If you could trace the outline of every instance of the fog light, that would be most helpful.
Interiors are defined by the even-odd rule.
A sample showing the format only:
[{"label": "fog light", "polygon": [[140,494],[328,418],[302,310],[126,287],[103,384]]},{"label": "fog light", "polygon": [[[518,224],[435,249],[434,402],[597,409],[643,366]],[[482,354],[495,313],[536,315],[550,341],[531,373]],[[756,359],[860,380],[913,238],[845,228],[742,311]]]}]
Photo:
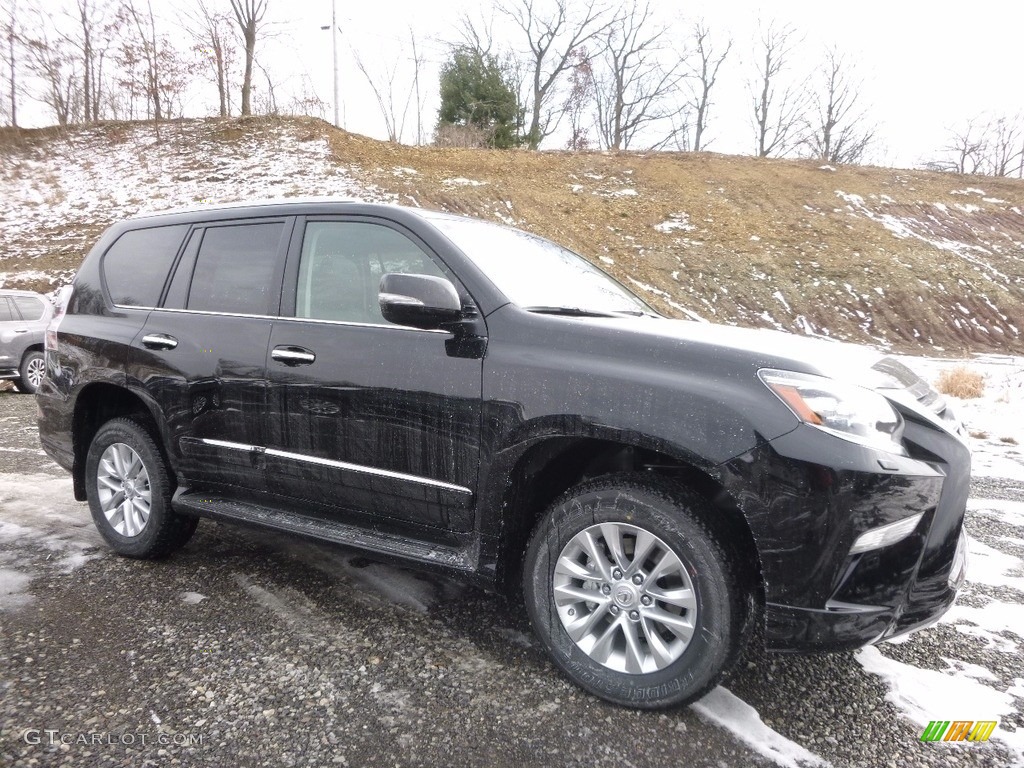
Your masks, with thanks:
[{"label": "fog light", "polygon": [[867,531],[859,536],[850,550],[850,554],[857,554],[881,548],[897,543],[911,534],[916,528],[924,513],[920,513],[911,517]]}]

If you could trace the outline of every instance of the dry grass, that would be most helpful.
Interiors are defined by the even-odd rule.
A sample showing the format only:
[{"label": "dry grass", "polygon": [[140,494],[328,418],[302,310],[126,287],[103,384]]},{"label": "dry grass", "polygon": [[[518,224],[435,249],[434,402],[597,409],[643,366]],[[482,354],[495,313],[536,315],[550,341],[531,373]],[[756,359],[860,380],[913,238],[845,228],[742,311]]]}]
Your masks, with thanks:
[{"label": "dry grass", "polygon": [[984,376],[961,365],[941,371],[936,382],[936,388],[942,393],[963,399],[972,399],[981,397],[984,393],[985,385]]}]

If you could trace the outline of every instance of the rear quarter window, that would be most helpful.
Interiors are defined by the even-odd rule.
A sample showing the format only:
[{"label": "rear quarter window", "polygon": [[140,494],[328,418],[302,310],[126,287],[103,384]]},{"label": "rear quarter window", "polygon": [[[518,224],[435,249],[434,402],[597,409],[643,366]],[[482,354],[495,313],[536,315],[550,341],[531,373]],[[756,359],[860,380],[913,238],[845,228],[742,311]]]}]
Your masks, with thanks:
[{"label": "rear quarter window", "polygon": [[3,297],[0,297],[0,322],[11,321],[15,319],[15,315],[13,313],[13,309],[9,303],[7,298]]},{"label": "rear quarter window", "polygon": [[24,321],[33,321],[40,320],[43,316],[45,310],[45,306],[41,300],[28,296],[14,296],[13,300]]},{"label": "rear quarter window", "polygon": [[107,251],[102,262],[102,272],[110,297],[114,304],[124,306],[156,307],[169,271],[187,230],[187,224],[134,230],[123,233]]}]

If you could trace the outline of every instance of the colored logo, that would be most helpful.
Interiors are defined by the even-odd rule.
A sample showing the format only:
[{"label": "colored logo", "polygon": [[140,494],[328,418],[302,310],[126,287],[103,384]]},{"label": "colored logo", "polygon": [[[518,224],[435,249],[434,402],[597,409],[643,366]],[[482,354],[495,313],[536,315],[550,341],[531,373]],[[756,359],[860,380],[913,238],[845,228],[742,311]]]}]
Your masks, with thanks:
[{"label": "colored logo", "polygon": [[931,721],[920,736],[920,740],[925,742],[946,741],[961,741],[982,742],[987,741],[998,724],[998,721]]}]

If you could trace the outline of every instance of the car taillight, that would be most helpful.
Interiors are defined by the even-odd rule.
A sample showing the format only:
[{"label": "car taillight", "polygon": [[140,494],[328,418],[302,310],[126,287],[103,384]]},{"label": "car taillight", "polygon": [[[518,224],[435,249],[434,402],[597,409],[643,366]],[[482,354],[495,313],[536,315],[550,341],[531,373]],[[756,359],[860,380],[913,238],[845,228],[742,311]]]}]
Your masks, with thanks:
[{"label": "car taillight", "polygon": [[55,311],[45,331],[44,346],[46,352],[54,352],[57,350],[58,338],[58,327],[65,314],[73,292],[73,286],[67,285],[59,289],[55,298]]}]

